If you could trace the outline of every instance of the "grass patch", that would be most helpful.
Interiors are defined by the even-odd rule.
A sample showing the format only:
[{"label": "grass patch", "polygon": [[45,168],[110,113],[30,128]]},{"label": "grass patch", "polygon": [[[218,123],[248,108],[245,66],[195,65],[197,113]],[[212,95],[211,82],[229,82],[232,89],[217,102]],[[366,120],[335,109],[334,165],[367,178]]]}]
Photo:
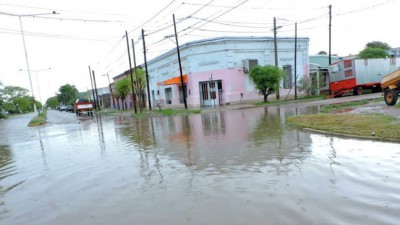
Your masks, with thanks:
[{"label": "grass patch", "polygon": [[328,105],[323,107],[320,112],[323,113],[329,113],[339,109],[346,108],[351,108],[355,106],[365,105],[371,102],[369,101],[371,100],[364,100],[360,101],[349,102],[334,104]]},{"label": "grass patch", "polygon": [[355,136],[359,136],[372,138],[376,138],[384,140],[400,141],[400,121],[393,117],[381,114],[331,114],[316,114],[314,115],[304,115],[289,117],[287,121],[289,124],[297,126],[299,128],[307,128],[334,133]]},{"label": "grass patch", "polygon": [[111,115],[120,114],[121,112],[125,112],[127,111],[112,109],[104,109],[100,111],[97,111],[95,112],[101,115],[106,115],[104,116]]},{"label": "grass patch", "polygon": [[169,109],[166,109],[157,111],[156,112],[162,115],[166,115],[171,116],[169,115],[184,114],[197,114],[201,113],[201,110],[181,110]]},{"label": "grass patch", "polygon": [[46,112],[42,112],[40,113],[31,120],[28,125],[30,127],[38,126],[42,125],[46,123],[47,115],[46,117]]},{"label": "grass patch", "polygon": [[160,116],[158,115],[165,116],[169,116],[187,114],[200,114],[201,112],[201,110],[186,110],[168,109],[164,109],[160,110],[155,110],[151,111],[145,110],[141,113],[140,112],[136,114],[134,113],[132,113],[132,117],[139,118],[149,116]]},{"label": "grass patch", "polygon": [[289,104],[295,102],[305,102],[317,100],[321,100],[326,99],[326,96],[325,96],[319,95],[321,96],[306,96],[298,97],[298,99],[297,100],[293,99],[281,100],[277,100],[265,102],[260,102],[254,103],[254,105],[259,106],[272,105]]}]

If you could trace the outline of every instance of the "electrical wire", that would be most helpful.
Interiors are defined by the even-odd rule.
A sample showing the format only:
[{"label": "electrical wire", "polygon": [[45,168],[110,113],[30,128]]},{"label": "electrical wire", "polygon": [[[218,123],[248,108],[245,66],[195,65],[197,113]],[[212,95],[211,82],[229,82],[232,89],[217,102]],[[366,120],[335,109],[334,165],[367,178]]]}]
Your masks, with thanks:
[{"label": "electrical wire", "polygon": [[159,11],[149,19],[142,24],[138,26],[132,30],[127,33],[131,33],[142,27],[151,21],[162,12],[167,9],[170,5],[174,3],[177,0],[172,0],[172,1]]},{"label": "electrical wire", "polygon": [[[235,9],[249,1],[250,0],[245,0],[236,5],[230,8],[230,9],[215,17],[209,21],[206,22],[199,26],[194,28],[190,31],[187,33],[185,34],[189,34],[196,30],[197,30],[204,26],[212,21],[213,21],[222,16],[225,15]],[[239,2],[238,0],[237,2]]]},{"label": "electrical wire", "polygon": [[[95,39],[85,38],[77,36],[61,35],[55,34],[41,33],[24,31],[24,35],[29,36],[39,37],[52,38],[67,39],[76,40],[91,41],[95,41],[102,42],[106,40],[99,39]],[[0,30],[2,30],[4,31],[0,31],[0,33],[17,35],[21,35],[22,34],[21,31],[17,30],[2,28],[0,28]]]},{"label": "electrical wire", "polygon": [[61,12],[74,12],[90,14],[99,15],[103,15],[120,16],[130,16],[128,15],[121,14],[107,13],[102,13],[90,11],[71,10],[60,9],[48,8],[41,7],[25,6],[24,5],[12,4],[0,3],[0,5],[7,6],[23,8],[32,9],[47,10]]},{"label": "electrical wire", "polygon": [[355,13],[363,11],[370,9],[371,9],[387,4],[394,1],[395,0],[389,0],[373,5],[358,9],[336,14],[336,16],[341,16]]},{"label": "electrical wire", "polygon": [[206,21],[208,22],[217,24],[222,25],[236,27],[249,28],[253,28],[257,29],[259,28],[263,29],[268,28],[266,29],[271,28],[271,26],[265,27],[267,26],[247,26],[243,25],[231,24],[224,22],[213,21],[201,18],[195,17],[189,17],[191,18],[199,20]]}]

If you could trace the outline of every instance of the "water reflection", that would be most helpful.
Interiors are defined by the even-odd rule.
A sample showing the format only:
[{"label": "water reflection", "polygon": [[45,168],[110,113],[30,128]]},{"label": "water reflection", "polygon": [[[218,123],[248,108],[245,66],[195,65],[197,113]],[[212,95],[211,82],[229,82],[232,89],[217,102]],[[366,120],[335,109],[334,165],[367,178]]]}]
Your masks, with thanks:
[{"label": "water reflection", "polygon": [[24,182],[19,182],[15,184],[8,182],[4,182],[4,180],[11,176],[15,175],[17,172],[14,163],[12,159],[12,154],[9,148],[9,146],[1,145],[0,146],[0,220],[6,217],[9,211],[6,207],[6,205],[3,199],[3,195],[14,188],[23,183]]},{"label": "water reflection", "polygon": [[56,123],[33,129],[22,127],[15,129],[12,122],[7,126],[0,126],[0,142],[5,143],[0,150],[0,224],[29,224],[54,225],[71,224],[73,220],[81,224],[218,224],[284,224],[395,224],[399,219],[398,213],[400,176],[397,170],[400,159],[399,144],[347,139],[298,130],[285,125],[287,116],[309,112],[307,108],[288,106],[276,107],[271,106],[264,108],[254,108],[243,110],[227,110],[194,115],[142,118],[96,116],[85,120],[71,118],[72,123]]},{"label": "water reflection", "polygon": [[[167,117],[155,117],[148,119],[117,118],[115,122],[119,125],[124,124],[128,126],[117,126],[115,130],[139,152],[142,163],[141,169],[145,171],[149,170],[149,154],[155,157],[159,154],[180,161],[184,165],[195,171],[202,171],[208,173],[231,173],[237,170],[251,170],[267,164],[275,168],[277,174],[288,173],[292,164],[300,171],[303,159],[310,152],[306,144],[310,142],[308,135],[286,127],[285,122],[286,115],[290,115],[294,113],[290,108],[282,109],[278,107],[265,107],[245,110],[222,111],[197,115],[187,115]],[[159,158],[154,158],[155,166],[161,163]],[[158,166],[157,173],[162,174]]]}]

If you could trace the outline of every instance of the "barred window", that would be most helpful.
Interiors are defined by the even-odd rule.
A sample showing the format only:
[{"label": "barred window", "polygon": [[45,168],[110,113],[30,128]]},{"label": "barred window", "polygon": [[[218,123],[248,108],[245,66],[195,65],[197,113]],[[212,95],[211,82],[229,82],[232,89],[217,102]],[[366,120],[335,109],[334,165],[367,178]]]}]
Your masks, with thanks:
[{"label": "barred window", "polygon": [[293,85],[292,70],[292,66],[290,65],[285,65],[284,64],[283,69],[285,72],[284,80],[284,84],[283,85],[285,89],[291,89]]}]

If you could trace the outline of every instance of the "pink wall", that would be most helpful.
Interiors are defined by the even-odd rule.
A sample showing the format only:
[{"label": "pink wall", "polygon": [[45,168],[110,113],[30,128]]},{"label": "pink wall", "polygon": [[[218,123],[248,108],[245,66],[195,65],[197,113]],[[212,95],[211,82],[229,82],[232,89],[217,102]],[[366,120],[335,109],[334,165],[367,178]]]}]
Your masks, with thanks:
[{"label": "pink wall", "polygon": [[[209,71],[195,73],[189,74],[188,85],[188,92],[190,89],[190,95],[188,95],[188,104],[195,106],[198,106],[200,103],[200,96],[199,83],[201,82],[210,81],[212,73],[212,80],[222,80],[222,87],[224,91],[224,97],[225,103],[238,102],[236,101],[258,98],[257,92],[255,91],[246,92],[245,76],[247,76],[243,71],[237,69],[224,69]],[[243,97],[241,100],[241,93],[243,93]]]}]

